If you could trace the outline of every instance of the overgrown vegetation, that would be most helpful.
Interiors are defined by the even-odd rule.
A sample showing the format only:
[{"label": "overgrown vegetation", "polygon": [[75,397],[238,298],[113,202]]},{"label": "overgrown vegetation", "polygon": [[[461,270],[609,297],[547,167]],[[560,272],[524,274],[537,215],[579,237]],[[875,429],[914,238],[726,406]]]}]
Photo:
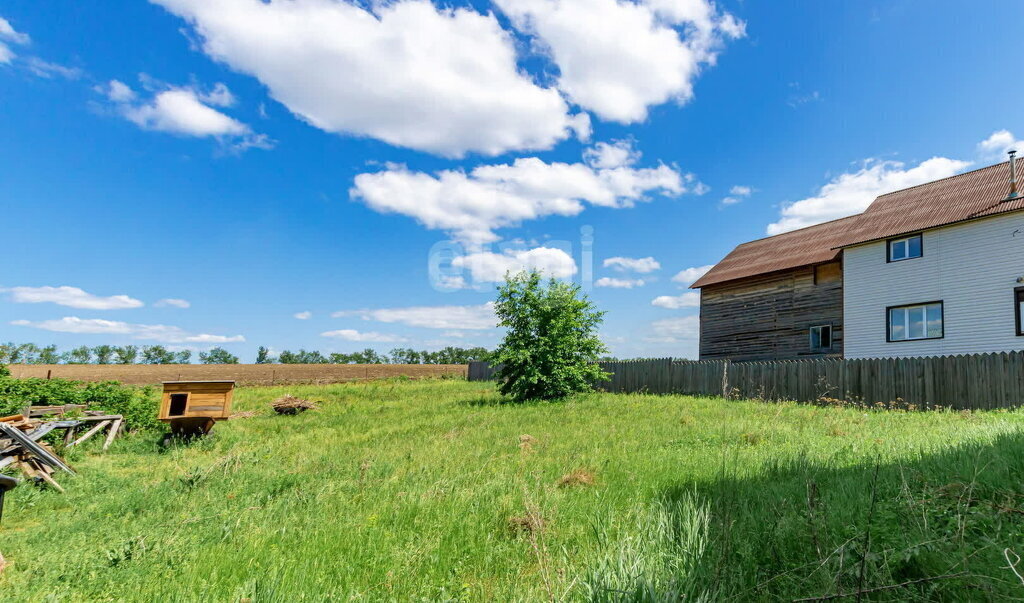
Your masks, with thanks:
[{"label": "overgrown vegetation", "polygon": [[17,379],[5,376],[0,372],[0,417],[20,413],[25,406],[32,405],[41,406],[75,404],[85,405],[88,410],[100,410],[113,414],[120,414],[124,416],[126,429],[144,429],[157,428],[161,426],[157,418],[158,396],[154,388],[129,386],[113,381],[86,383],[64,379]]},{"label": "overgrown vegetation", "polygon": [[596,363],[606,350],[596,332],[604,316],[581,291],[578,285],[552,279],[544,283],[539,272],[522,272],[508,276],[499,290],[494,309],[501,326],[506,328],[505,337],[489,361],[501,365],[496,374],[501,393],[519,401],[538,399],[551,400],[592,389],[595,383],[608,377]]},{"label": "overgrown vegetation", "polygon": [[[218,424],[208,440],[161,449],[151,434],[118,439],[106,455],[95,454],[99,442],[70,457],[80,476],[63,480],[67,495],[22,486],[8,494],[0,548],[9,565],[0,576],[0,590],[8,600],[210,600],[214,601],[387,600],[783,600],[867,591],[863,599],[913,601],[1007,600],[1019,597],[1023,586],[1009,565],[1021,554],[1024,525],[1024,412],[892,412],[667,396],[588,394],[557,404],[506,405],[490,385],[458,381],[383,381],[341,385],[238,389],[235,410],[256,413],[255,417]],[[319,409],[294,416],[278,416],[268,405],[285,393],[319,402]]]}]

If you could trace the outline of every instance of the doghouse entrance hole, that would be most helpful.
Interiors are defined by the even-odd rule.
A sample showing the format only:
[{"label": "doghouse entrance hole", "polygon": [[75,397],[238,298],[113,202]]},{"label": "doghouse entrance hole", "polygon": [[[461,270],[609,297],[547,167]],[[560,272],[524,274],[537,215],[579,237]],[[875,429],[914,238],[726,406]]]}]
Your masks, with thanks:
[{"label": "doghouse entrance hole", "polygon": [[188,395],[187,393],[175,393],[170,395],[170,401],[169,416],[175,416],[184,415],[187,407]]}]

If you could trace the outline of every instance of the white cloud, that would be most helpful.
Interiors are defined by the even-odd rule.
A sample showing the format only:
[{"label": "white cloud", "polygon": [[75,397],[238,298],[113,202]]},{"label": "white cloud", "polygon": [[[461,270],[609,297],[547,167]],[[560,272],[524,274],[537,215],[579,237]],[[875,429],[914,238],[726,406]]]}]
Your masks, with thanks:
[{"label": "white cloud", "polygon": [[14,52],[5,42],[21,45],[27,44],[31,41],[27,34],[17,32],[9,22],[0,16],[0,63],[6,64],[11,62],[16,56]]},{"label": "white cloud", "polygon": [[642,258],[633,258],[617,256],[608,258],[603,261],[603,267],[615,269],[619,271],[631,271],[641,273],[649,273],[661,268],[660,263],[650,256]]},{"label": "white cloud", "polygon": [[144,302],[125,295],[117,295],[105,297],[93,295],[77,287],[63,286],[56,287],[48,286],[40,287],[15,287],[0,289],[0,291],[9,293],[11,301],[15,303],[51,303],[74,308],[98,310],[126,309],[142,307]]},{"label": "white cloud", "polygon": [[584,211],[584,203],[611,208],[629,207],[655,192],[672,196],[682,194],[695,179],[691,174],[684,175],[666,165],[650,168],[617,167],[613,168],[595,168],[583,163],[547,163],[537,157],[517,158],[512,164],[480,165],[468,173],[457,170],[446,170],[431,174],[409,171],[403,166],[389,165],[382,171],[357,175],[349,195],[382,213],[396,213],[413,217],[428,228],[449,231],[456,239],[473,244],[493,242],[499,238],[493,231],[498,228],[518,225],[523,221],[551,215],[572,216]]},{"label": "white cloud", "polygon": [[573,116],[558,90],[538,86],[518,67],[514,39],[490,13],[485,15],[466,8],[439,8],[424,0],[356,3],[322,0],[271,1],[253,0],[153,0],[189,22],[201,38],[202,48],[211,57],[260,80],[275,98],[307,123],[329,132],[372,137],[396,145],[457,157],[471,151],[492,155],[514,150],[545,149],[568,137],[574,128],[590,132],[587,115]]},{"label": "white cloud", "polygon": [[123,103],[131,101],[136,98],[135,92],[127,85],[117,80],[111,80],[107,86],[99,86],[97,90],[106,95],[109,100],[118,103]]},{"label": "white cloud", "polygon": [[558,66],[558,84],[571,100],[607,120],[629,123],[645,120],[649,107],[673,100],[682,104],[693,96],[693,83],[702,66],[714,64],[718,51],[726,39],[744,36],[744,25],[729,14],[718,14],[713,5],[705,0],[644,0],[633,2],[614,0],[494,0],[517,28],[535,36],[536,46]]},{"label": "white cloud", "polygon": [[74,67],[68,67],[59,64],[46,61],[37,57],[28,57],[25,62],[26,66],[32,73],[41,78],[50,79],[54,77],[60,77],[72,80],[82,77],[83,73],[81,69]]},{"label": "white cloud", "polygon": [[691,284],[697,280],[711,269],[714,265],[704,265],[706,266],[692,267],[684,269],[671,278],[672,281],[687,286]]},{"label": "white cloud", "polygon": [[302,311],[294,314],[293,313],[293,317],[300,320],[307,320],[312,317],[312,313],[309,311]]},{"label": "white cloud", "polygon": [[201,101],[207,104],[222,107],[228,107],[232,106],[236,103],[236,99],[227,86],[223,83],[217,82],[210,91],[203,93],[199,95]]},{"label": "white cloud", "polygon": [[686,316],[663,319],[655,321],[651,324],[652,335],[644,338],[645,341],[657,343],[673,343],[698,340],[699,336],[699,316]]},{"label": "white cloud", "polygon": [[234,102],[234,98],[224,84],[217,84],[210,93],[187,87],[172,87],[156,92],[149,100],[136,102],[136,94],[129,86],[117,80],[112,80],[107,85],[97,88],[112,102],[123,117],[143,129],[193,137],[212,137],[228,144],[237,151],[253,147],[267,149],[274,145],[265,135],[255,133],[246,125],[204,103],[208,102],[220,106]]},{"label": "white cloud", "polygon": [[363,332],[351,329],[340,329],[321,333],[321,336],[342,339],[347,341],[362,342],[398,342],[405,341],[403,337],[376,332],[375,331]]},{"label": "white cloud", "polygon": [[165,298],[157,301],[154,305],[156,307],[175,307],[183,309],[190,308],[191,303],[186,300],[175,298]]},{"label": "white cloud", "polygon": [[28,44],[30,41],[30,37],[26,34],[17,32],[10,23],[10,22],[0,16],[0,39],[17,44]]},{"label": "white cloud", "polygon": [[1007,152],[1011,150],[1016,150],[1024,152],[1024,145],[1021,141],[1016,139],[1010,131],[1003,129],[992,133],[988,138],[978,144],[978,152],[985,160],[1005,161],[1008,159]]},{"label": "white cloud", "polygon": [[577,267],[573,258],[562,249],[539,247],[527,250],[506,250],[501,253],[482,251],[454,257],[451,261],[453,267],[468,270],[472,281],[479,283],[502,282],[507,272],[513,274],[525,271],[537,271],[543,273],[545,277],[560,278],[569,278],[577,272]]},{"label": "white cloud", "polygon": [[493,301],[481,305],[459,306],[427,306],[381,309],[369,309],[334,312],[331,317],[358,317],[363,319],[387,323],[397,323],[415,327],[439,329],[482,330],[494,328],[497,323]]},{"label": "white cloud", "polygon": [[767,234],[774,235],[862,212],[879,195],[954,175],[969,166],[970,162],[940,157],[934,157],[908,169],[903,162],[887,161],[874,159],[866,160],[857,172],[841,174],[820,189],[816,195],[784,206],[781,212],[781,218],[767,227]]},{"label": "white cloud", "polygon": [[33,322],[26,320],[15,320],[9,324],[23,326],[50,331],[83,334],[125,335],[134,339],[158,341],[168,343],[221,343],[244,342],[245,338],[241,335],[231,336],[215,335],[202,333],[198,334],[189,333],[176,326],[135,324],[99,319],[83,319],[76,317],[63,317],[65,318]]},{"label": "white cloud", "polygon": [[741,202],[744,198],[748,197],[752,194],[753,190],[750,186],[737,185],[730,188],[730,195],[721,200],[721,205],[732,205]]},{"label": "white cloud", "polygon": [[631,288],[643,286],[646,282],[642,279],[624,279],[608,277],[603,277],[594,282],[594,286],[599,287],[633,289]]},{"label": "white cloud", "polygon": [[622,167],[635,164],[641,158],[641,153],[634,149],[631,141],[613,141],[612,143],[598,142],[592,147],[585,150],[584,157],[585,161],[594,168],[603,169]]},{"label": "white cloud", "polygon": [[659,296],[652,300],[651,305],[658,307],[669,309],[680,309],[700,306],[700,294],[695,292],[689,292],[676,296]]}]

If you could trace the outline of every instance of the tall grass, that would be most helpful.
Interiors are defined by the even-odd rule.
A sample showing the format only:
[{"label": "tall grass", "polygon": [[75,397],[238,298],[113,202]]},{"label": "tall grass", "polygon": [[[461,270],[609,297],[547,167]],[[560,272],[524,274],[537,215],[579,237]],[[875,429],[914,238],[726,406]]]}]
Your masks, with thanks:
[{"label": "tall grass", "polygon": [[[1024,415],[1018,412],[905,413],[662,396],[592,394],[553,404],[502,405],[490,385],[457,381],[382,381],[356,384],[239,389],[235,410],[255,410],[258,416],[221,423],[205,440],[162,448],[155,433],[119,439],[105,455],[94,446],[69,454],[80,476],[65,480],[67,495],[22,486],[9,495],[0,544],[9,565],[0,576],[0,600],[136,600],[140,601],[451,600],[768,600],[850,592],[913,582],[907,586],[867,594],[877,600],[995,599],[1024,593],[1002,552],[1007,548],[1024,555]],[[295,416],[276,416],[268,401],[286,393],[324,402],[319,410]]]}]

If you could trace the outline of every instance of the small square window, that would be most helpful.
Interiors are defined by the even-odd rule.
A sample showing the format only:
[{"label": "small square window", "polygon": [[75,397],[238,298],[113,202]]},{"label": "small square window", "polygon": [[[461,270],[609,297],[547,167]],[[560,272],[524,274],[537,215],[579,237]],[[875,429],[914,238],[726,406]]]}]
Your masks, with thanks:
[{"label": "small square window", "polygon": [[892,262],[921,257],[923,250],[922,235],[918,234],[912,236],[889,240],[887,247],[887,261]]},{"label": "small square window", "polygon": [[810,328],[810,349],[815,352],[830,351],[832,347],[832,325],[821,325],[819,326],[814,326]]}]

